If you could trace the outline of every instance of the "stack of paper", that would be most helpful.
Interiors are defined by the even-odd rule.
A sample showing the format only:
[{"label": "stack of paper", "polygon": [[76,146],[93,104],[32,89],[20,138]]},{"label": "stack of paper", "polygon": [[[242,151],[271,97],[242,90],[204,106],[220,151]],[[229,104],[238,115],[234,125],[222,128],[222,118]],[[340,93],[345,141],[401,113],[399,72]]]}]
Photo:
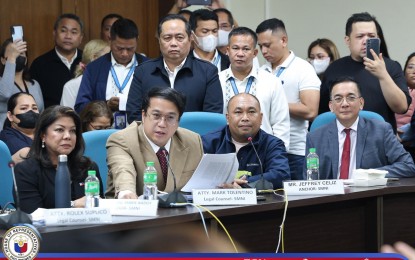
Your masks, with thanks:
[{"label": "stack of paper", "polygon": [[356,169],[354,172],[354,182],[353,186],[366,186],[364,187],[373,186],[386,185],[388,179],[384,176],[389,172],[385,170],[371,169]]}]

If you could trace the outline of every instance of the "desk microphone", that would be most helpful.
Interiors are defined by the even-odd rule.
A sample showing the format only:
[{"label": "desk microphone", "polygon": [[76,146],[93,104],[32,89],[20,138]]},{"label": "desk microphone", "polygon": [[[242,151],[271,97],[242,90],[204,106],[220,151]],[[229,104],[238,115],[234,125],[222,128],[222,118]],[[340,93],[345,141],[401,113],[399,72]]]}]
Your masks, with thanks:
[{"label": "desk microphone", "polygon": [[30,215],[20,210],[20,199],[16,182],[15,174],[14,172],[15,162],[13,161],[9,161],[8,165],[12,172],[14,189],[16,196],[16,200],[15,204],[16,206],[16,210],[12,213],[7,215],[1,216],[0,217],[0,228],[4,228],[8,229],[12,227],[17,224],[21,224],[25,223],[32,224],[32,221]]},{"label": "desk microphone", "polygon": [[181,193],[177,191],[175,174],[174,173],[172,168],[169,162],[166,149],[162,146],[162,152],[166,159],[168,167],[169,167],[171,173],[172,173],[174,184],[174,190],[170,193],[158,196],[159,202],[159,206],[164,208],[175,207],[184,207],[185,205],[186,204],[178,205],[176,204],[179,203],[187,203],[187,200],[185,196]]},{"label": "desk microphone", "polygon": [[249,183],[247,184],[252,188],[256,188],[257,192],[261,190],[273,190],[273,184],[264,178],[263,173],[263,166],[260,158],[254,145],[252,141],[254,139],[250,136],[248,136],[247,139],[250,143],[252,146],[260,165],[260,170],[261,176],[259,180]]}]

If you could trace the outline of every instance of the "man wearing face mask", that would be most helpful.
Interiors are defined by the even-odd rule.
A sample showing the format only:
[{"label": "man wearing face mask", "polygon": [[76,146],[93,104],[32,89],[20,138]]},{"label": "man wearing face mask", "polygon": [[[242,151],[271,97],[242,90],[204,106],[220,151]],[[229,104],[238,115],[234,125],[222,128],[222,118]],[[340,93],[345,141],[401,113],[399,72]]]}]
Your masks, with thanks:
[{"label": "man wearing face mask", "polygon": [[193,45],[194,49],[190,53],[189,55],[210,62],[217,67],[219,71],[225,70],[229,67],[230,63],[228,56],[220,52],[216,49],[218,42],[218,16],[214,12],[207,9],[200,9],[193,12],[190,18],[189,22],[191,26],[192,32]]},{"label": "man wearing face mask", "polygon": [[0,138],[8,147],[12,156],[13,161],[17,163],[23,160],[26,156],[32,143],[36,124],[39,117],[39,112],[38,107],[32,95],[24,92],[18,92],[11,96],[7,103],[7,118],[4,124],[4,128],[0,134]]},{"label": "man wearing face mask", "polygon": [[0,53],[1,60],[0,65],[0,130],[3,128],[3,124],[6,118],[7,111],[7,101],[13,94],[22,92],[29,93],[34,97],[40,111],[43,111],[44,106],[42,92],[38,82],[34,80],[32,80],[28,72],[26,55],[27,49],[27,43],[22,40],[18,40],[14,41],[10,38],[5,41],[1,46]]}]

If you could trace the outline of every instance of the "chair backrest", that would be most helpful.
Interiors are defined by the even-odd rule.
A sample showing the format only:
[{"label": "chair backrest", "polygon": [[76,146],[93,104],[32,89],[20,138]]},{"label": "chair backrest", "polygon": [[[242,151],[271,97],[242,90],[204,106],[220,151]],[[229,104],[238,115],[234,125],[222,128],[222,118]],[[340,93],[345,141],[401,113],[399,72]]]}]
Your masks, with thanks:
[{"label": "chair backrest", "polygon": [[106,160],[107,154],[106,148],[106,144],[107,140],[110,135],[119,130],[115,129],[108,129],[106,130],[100,130],[90,131],[83,133],[83,137],[85,142],[85,150],[84,155],[89,157],[92,160],[97,163],[100,173],[105,193],[108,172],[108,168]]},{"label": "chair backrest", "polygon": [[180,120],[179,126],[190,130],[199,134],[199,135],[203,135],[210,132],[218,129],[227,125],[226,116],[223,114],[208,112],[184,112]]},{"label": "chair backrest", "polygon": [[[311,132],[320,127],[332,121],[336,118],[335,114],[331,112],[326,112],[317,116],[312,123],[310,127],[310,132]],[[370,111],[362,110],[359,112],[359,116],[365,118],[372,119],[376,119],[381,121],[385,121],[383,117],[377,113]]]},{"label": "chair backrest", "polygon": [[12,159],[10,152],[7,146],[4,142],[0,140],[0,204],[3,208],[8,202],[14,202],[13,195],[12,197],[13,182],[13,178],[11,170],[8,166],[9,161],[13,160]]}]

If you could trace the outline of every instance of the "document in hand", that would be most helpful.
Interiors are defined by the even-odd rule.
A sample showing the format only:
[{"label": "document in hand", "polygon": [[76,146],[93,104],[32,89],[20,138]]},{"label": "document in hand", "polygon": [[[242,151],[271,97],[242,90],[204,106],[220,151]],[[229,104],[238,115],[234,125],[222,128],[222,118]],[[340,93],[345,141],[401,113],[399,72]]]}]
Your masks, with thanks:
[{"label": "document in hand", "polygon": [[199,164],[191,178],[181,191],[186,192],[192,192],[193,189],[212,189],[217,188],[217,186],[223,183],[231,183],[234,179],[236,174],[239,167],[239,164],[235,153],[231,153],[227,154],[204,154]]}]

